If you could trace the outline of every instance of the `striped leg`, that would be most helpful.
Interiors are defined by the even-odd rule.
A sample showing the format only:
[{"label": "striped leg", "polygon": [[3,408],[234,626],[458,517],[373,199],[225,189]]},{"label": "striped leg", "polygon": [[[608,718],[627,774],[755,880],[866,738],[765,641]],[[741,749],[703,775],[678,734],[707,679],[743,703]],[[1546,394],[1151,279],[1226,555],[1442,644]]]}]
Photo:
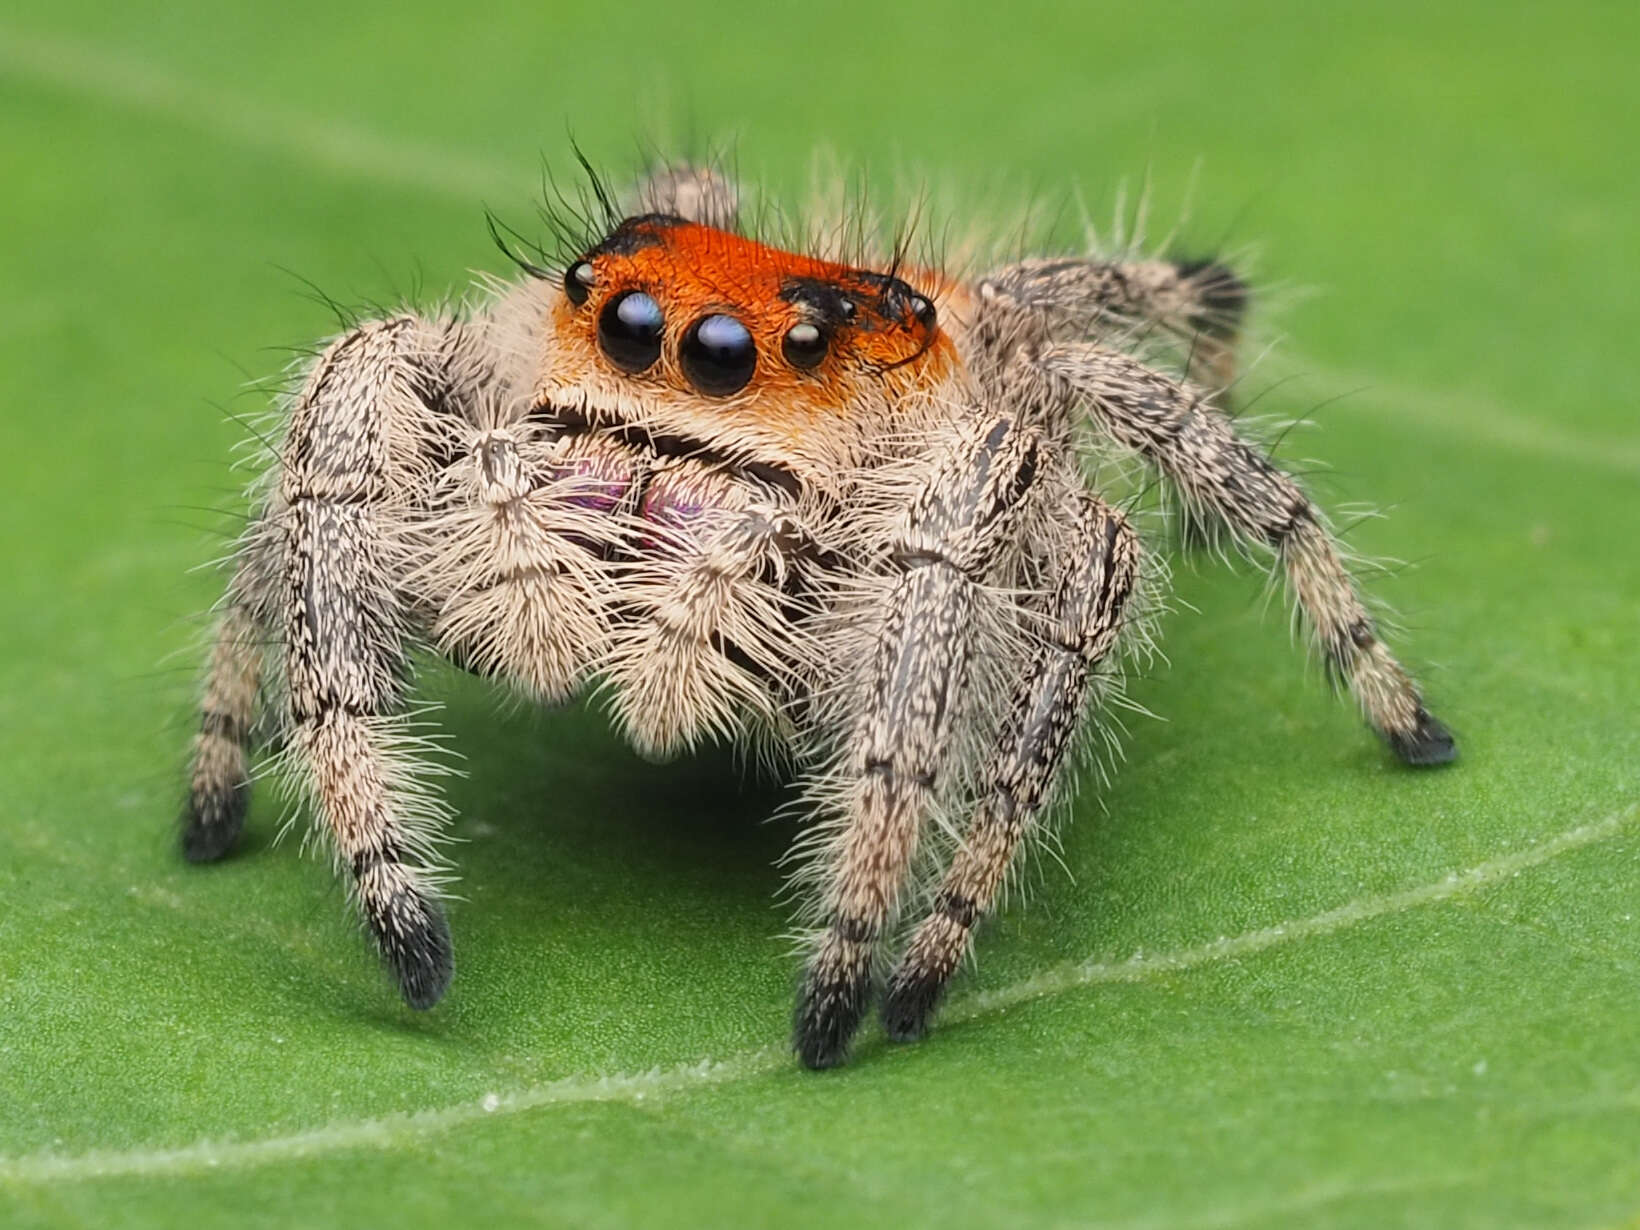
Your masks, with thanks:
[{"label": "striped leg", "polygon": [[1348,684],[1368,720],[1406,764],[1421,766],[1443,764],[1456,758],[1456,743],[1448,730],[1427,711],[1416,683],[1383,643],[1319,511],[1296,482],[1256,447],[1238,436],[1233,423],[1212,407],[1207,392],[1164,375],[1123,354],[1093,345],[1063,343],[1021,348],[1008,369],[1014,398],[1069,407],[1085,405],[1096,423],[1118,443],[1139,452],[1159,468],[1195,512],[1222,523],[1241,540],[1269,547],[1278,556],[1298,605],[1313,632],[1330,670]]},{"label": "striped leg", "polygon": [[1222,263],[1206,260],[1182,261],[1156,260],[1113,262],[1072,259],[1031,260],[992,272],[980,285],[980,293],[989,303],[1006,305],[1007,312],[1031,314],[1047,321],[1049,335],[1083,337],[1092,329],[1158,327],[1187,353],[1189,379],[1215,390],[1224,390],[1236,376],[1235,347],[1250,298],[1246,284]]},{"label": "striped leg", "polygon": [[889,981],[883,1009],[885,1028],[894,1041],[912,1041],[925,1034],[949,980],[970,949],[975,924],[993,908],[1017,849],[1038,822],[1103,677],[1096,670],[1116,645],[1125,606],[1136,581],[1138,540],[1121,515],[1088,493],[1077,500],[1073,556],[1054,562],[1058,580],[1053,601],[1051,630],[1019,685],[984,778],[978,808],[935,897],[933,909],[917,929]]},{"label": "striped leg", "polygon": [[438,327],[408,317],[365,325],[340,339],[319,359],[292,414],[281,492],[286,549],[280,599],[289,710],[291,760],[353,881],[364,917],[407,1003],[429,1008],[446,990],[452,968],[449,934],[426,863],[440,806],[416,784],[400,717],[401,683],[407,666],[395,567],[382,534],[392,501],[405,499],[430,430],[428,361],[448,335]]},{"label": "striped leg", "polygon": [[924,823],[937,792],[952,729],[966,687],[976,590],[992,564],[1037,466],[1037,435],[1005,419],[983,426],[942,464],[908,511],[891,553],[892,579],[837,787],[841,826],[825,857],[825,925],[807,967],[795,1017],[794,1046],[807,1067],[823,1068],[842,1063],[871,996],[873,964],[879,938],[892,918]]},{"label": "striped leg", "polygon": [[233,593],[217,625],[216,640],[208,667],[199,731],[195,738],[187,804],[184,811],[181,842],[185,857],[193,863],[218,860],[232,848],[242,830],[250,794],[247,747],[255,716],[262,661],[261,630],[244,602]]}]

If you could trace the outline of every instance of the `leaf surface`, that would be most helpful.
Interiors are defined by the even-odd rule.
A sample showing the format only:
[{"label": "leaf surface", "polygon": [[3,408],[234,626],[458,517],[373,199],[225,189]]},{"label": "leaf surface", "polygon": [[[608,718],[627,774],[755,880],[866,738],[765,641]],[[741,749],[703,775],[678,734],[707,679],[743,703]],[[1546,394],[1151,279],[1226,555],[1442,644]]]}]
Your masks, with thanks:
[{"label": "leaf surface", "polygon": [[[396,5],[393,23],[331,5],[114,7],[100,0],[22,1],[0,18],[1,350],[8,580],[0,595],[0,1221],[12,1226],[511,1225],[1613,1226],[1640,1211],[1640,731],[1632,685],[1640,650],[1640,467],[1633,305],[1633,12],[1608,6],[1405,5],[1353,16],[1285,6],[917,8],[844,3],[733,20],[685,6]],[[660,768],[636,762],[593,711],[522,713],[447,671],[427,678],[469,776],[455,780],[458,980],[433,1014],[404,1010],[374,965],[325,862],[278,843],[280,803],[263,789],[242,852],[217,868],[185,868],[172,847],[199,631],[215,578],[197,567],[235,494],[226,463],[260,379],[334,325],[289,269],[347,303],[460,286],[473,266],[499,271],[480,209],[527,221],[542,151],[562,169],[565,115],[586,147],[616,163],[647,122],[646,87],[702,131],[741,130],[741,169],[799,192],[809,148],[824,141],[886,173],[904,156],[973,188],[1028,183],[1055,207],[1073,183],[1108,201],[1118,178],[1150,168],[1155,234],[1182,212],[1197,156],[1204,161],[1180,244],[1200,250],[1264,240],[1259,271],[1284,308],[1285,350],[1248,378],[1263,411],[1318,419],[1283,455],[1322,457],[1321,497],[1386,506],[1351,542],[1418,565],[1376,581],[1464,754],[1449,772],[1402,771],[1302,664],[1254,577],[1183,567],[1161,663],[1133,691],[1163,722],[1136,717],[1113,785],[1083,794],[1058,861],[1044,857],[926,1044],[895,1049],[870,1026],[851,1067],[816,1077],[784,1053],[793,977],[774,863],[792,831],[761,822],[782,798],[716,754]]]}]

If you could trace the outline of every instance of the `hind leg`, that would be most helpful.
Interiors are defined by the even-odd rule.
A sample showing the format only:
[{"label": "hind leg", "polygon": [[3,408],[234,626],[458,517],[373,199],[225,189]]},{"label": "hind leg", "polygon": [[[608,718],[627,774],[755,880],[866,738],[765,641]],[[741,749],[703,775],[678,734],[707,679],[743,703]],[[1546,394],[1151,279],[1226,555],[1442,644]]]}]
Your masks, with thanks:
[{"label": "hind leg", "polygon": [[195,736],[187,802],[184,810],[181,839],[184,856],[191,862],[213,861],[230,852],[242,829],[249,801],[248,743],[255,718],[262,663],[262,632],[247,605],[233,597],[219,620],[201,707],[199,730]]},{"label": "hind leg", "polygon": [[1031,260],[993,271],[979,285],[981,298],[1011,314],[1030,314],[1045,323],[1048,335],[1078,340],[1091,332],[1160,331],[1184,356],[1187,376],[1199,385],[1217,392],[1222,407],[1226,389],[1236,380],[1236,347],[1249,304],[1248,285],[1224,264],[1210,260],[1099,261],[1083,259]]},{"label": "hind leg", "polygon": [[982,420],[936,469],[908,510],[887,556],[891,579],[884,589],[870,659],[861,663],[850,726],[829,793],[841,815],[821,860],[823,924],[808,961],[794,1019],[794,1046],[805,1066],[822,1069],[842,1063],[871,998],[876,950],[897,909],[922,831],[947,771],[952,731],[970,682],[974,615],[986,581],[1038,471],[1038,433],[1005,417],[987,425]]}]

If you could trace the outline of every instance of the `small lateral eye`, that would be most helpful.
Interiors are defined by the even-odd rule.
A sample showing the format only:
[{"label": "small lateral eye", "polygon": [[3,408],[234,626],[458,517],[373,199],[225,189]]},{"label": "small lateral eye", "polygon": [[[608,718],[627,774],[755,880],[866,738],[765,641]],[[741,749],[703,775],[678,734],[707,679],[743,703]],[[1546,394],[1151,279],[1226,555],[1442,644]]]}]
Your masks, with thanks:
[{"label": "small lateral eye", "polygon": [[785,335],[782,342],[782,353],[788,363],[797,368],[808,369],[815,367],[825,358],[829,347],[828,339],[823,331],[814,324],[804,322],[792,326]]},{"label": "small lateral eye", "polygon": [[628,290],[612,298],[599,313],[597,331],[599,344],[605,354],[617,367],[632,373],[640,372],[653,364],[661,353],[664,316],[658,303],[644,291]]},{"label": "small lateral eye", "polygon": [[937,316],[935,306],[928,298],[919,294],[912,297],[910,301],[910,310],[917,321],[925,328],[933,329]]},{"label": "small lateral eye", "polygon": [[750,381],[756,366],[756,346],[751,334],[743,323],[731,316],[714,313],[695,322],[684,336],[680,345],[679,356],[684,373],[700,392],[713,396],[726,396],[737,392]]},{"label": "small lateral eye", "polygon": [[591,263],[583,260],[572,265],[566,270],[563,281],[563,291],[574,306],[584,305],[588,298],[591,287],[595,284],[595,273]]}]

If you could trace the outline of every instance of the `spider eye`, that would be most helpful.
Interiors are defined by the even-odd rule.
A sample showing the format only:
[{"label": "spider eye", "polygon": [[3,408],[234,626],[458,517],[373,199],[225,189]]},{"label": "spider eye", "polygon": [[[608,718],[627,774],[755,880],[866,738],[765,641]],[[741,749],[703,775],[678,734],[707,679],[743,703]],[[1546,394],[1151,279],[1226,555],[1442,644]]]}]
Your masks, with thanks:
[{"label": "spider eye", "polygon": [[591,263],[587,261],[579,261],[566,270],[563,280],[563,291],[572,303],[577,307],[585,304],[589,296],[590,289],[595,283],[595,274]]},{"label": "spider eye", "polygon": [[936,310],[934,304],[927,298],[921,295],[914,295],[910,301],[910,309],[916,320],[926,329],[933,329],[936,319]]},{"label": "spider eye", "polygon": [[782,352],[788,363],[798,368],[809,369],[818,365],[826,356],[829,346],[828,339],[821,329],[810,323],[798,323],[786,332],[782,344]]},{"label": "spider eye", "polygon": [[637,373],[651,366],[661,353],[664,316],[658,303],[644,291],[630,290],[617,295],[604,307],[599,316],[597,330],[599,345],[611,362],[625,371]]},{"label": "spider eye", "polygon": [[731,316],[716,314],[704,317],[694,323],[682,339],[679,354],[684,373],[700,392],[714,396],[727,396],[740,390],[750,381],[756,365],[756,346],[750,333],[743,323]]}]

